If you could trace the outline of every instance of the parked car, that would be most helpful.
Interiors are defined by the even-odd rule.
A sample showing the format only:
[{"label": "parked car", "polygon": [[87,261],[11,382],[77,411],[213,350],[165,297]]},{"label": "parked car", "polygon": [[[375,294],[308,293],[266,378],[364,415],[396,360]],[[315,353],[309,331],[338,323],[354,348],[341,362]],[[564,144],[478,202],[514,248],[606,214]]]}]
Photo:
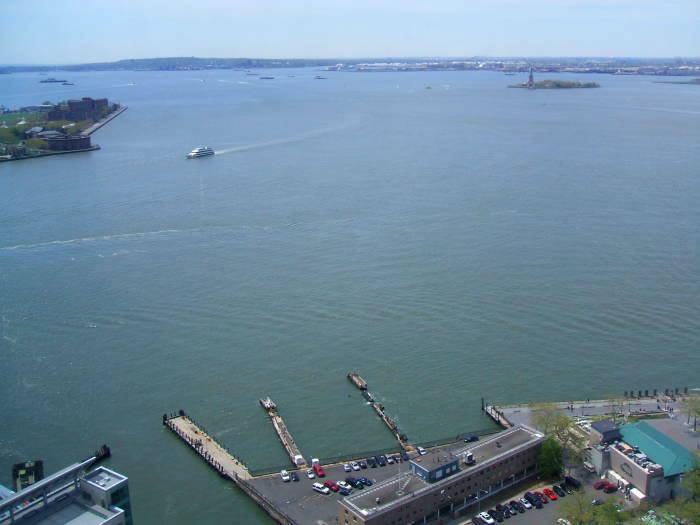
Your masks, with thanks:
[{"label": "parked car", "polygon": [[419,455],[424,455],[426,454],[426,450],[422,447],[418,446],[417,449]]},{"label": "parked car", "polygon": [[571,525],[571,524],[568,520],[561,518],[560,518],[556,520],[557,525]]},{"label": "parked car", "polygon": [[288,471],[284,470],[283,469],[280,473],[280,475],[282,479],[284,482],[288,482],[291,481],[291,478]]},{"label": "parked car", "polygon": [[320,478],[326,477],[325,476],[325,472],[320,465],[316,464],[317,465],[313,465],[313,469],[316,476]]},{"label": "parked car", "polygon": [[351,467],[349,463],[345,463],[344,465],[343,463],[343,470],[346,472],[351,472]]},{"label": "parked car", "polygon": [[520,501],[524,508],[528,510],[533,508],[533,506],[531,502],[527,499],[523,497],[523,498],[520,499]]},{"label": "parked car", "polygon": [[299,477],[297,473],[296,472],[292,472],[290,475],[291,479],[293,482],[297,482],[299,481]]},{"label": "parked car", "polygon": [[554,500],[558,499],[558,497],[556,493],[550,488],[544,488],[543,491],[544,495],[548,497],[550,500]]},{"label": "parked car", "polygon": [[316,478],[315,477],[315,474],[312,469],[308,469],[305,471],[307,478],[312,479]]},{"label": "parked car", "polygon": [[388,464],[394,464],[395,460],[393,456],[389,455],[390,456],[386,456],[386,460]]},{"label": "parked car", "polygon": [[524,513],[526,509],[525,508],[521,502],[513,500],[509,502],[509,506],[518,513]]},{"label": "parked car", "polygon": [[604,488],[603,486],[603,492],[608,493],[613,493],[617,491],[618,490],[618,486],[616,484],[612,483],[608,483]]},{"label": "parked car", "polygon": [[387,462],[386,463],[386,458],[384,455],[380,455],[376,457],[376,458],[378,462],[381,467],[386,466]]},{"label": "parked car", "polygon": [[480,512],[477,517],[484,521],[487,525],[493,525],[495,524],[495,520],[486,512]]},{"label": "parked car", "polygon": [[569,486],[576,490],[581,488],[581,482],[577,479],[573,477],[569,476],[565,476],[565,483]]},{"label": "parked car", "polygon": [[328,487],[331,491],[336,492],[340,491],[340,487],[335,481],[331,480],[329,480],[324,483],[324,486]]},{"label": "parked car", "polygon": [[593,484],[593,488],[597,490],[601,490],[602,489],[606,486],[608,482],[604,480],[599,480]]},{"label": "parked car", "polygon": [[345,496],[347,496],[351,494],[352,493],[352,489],[348,489],[341,487],[339,491],[339,493]]},{"label": "parked car", "polygon": [[597,499],[593,499],[591,503],[595,506],[596,505],[600,505],[604,503],[604,501],[603,499],[595,498]]},{"label": "parked car", "polygon": [[402,450],[400,453],[400,455],[403,461],[409,461],[410,457],[409,456],[406,452],[407,451]]},{"label": "parked car", "polygon": [[318,482],[316,482],[312,484],[312,489],[317,492],[327,495],[330,494],[330,489],[327,487]]},{"label": "parked car", "polygon": [[371,468],[375,468],[377,465],[375,458],[369,457],[366,461]]},{"label": "parked car", "polygon": [[534,492],[534,494],[539,498],[543,504],[545,504],[549,503],[549,498],[543,493],[539,491]]},{"label": "parked car", "polygon": [[552,490],[560,497],[565,497],[566,495],[566,493],[563,488],[558,485],[553,485]]},{"label": "parked car", "polygon": [[350,465],[353,471],[359,471],[361,468],[358,463],[353,461]]},{"label": "parked car", "polygon": [[490,516],[498,522],[503,522],[504,518],[504,514],[500,512],[495,509],[491,509],[487,511]]},{"label": "parked car", "polygon": [[486,522],[481,518],[478,515],[471,518],[471,520],[473,525],[486,525]]},{"label": "parked car", "polygon": [[366,461],[362,460],[360,462],[359,460],[359,465],[361,468],[362,469],[366,469],[368,466]]},{"label": "parked car", "polygon": [[360,477],[362,478],[358,478],[358,482],[359,481],[365,485],[368,486],[372,486],[372,481],[365,477]]},{"label": "parked car", "polygon": [[479,437],[475,435],[471,435],[464,439],[464,442],[467,443],[475,442],[479,441]]},{"label": "parked car", "polygon": [[337,482],[337,484],[342,488],[350,490],[352,489],[352,486],[348,483],[345,481],[341,481],[343,480]]}]

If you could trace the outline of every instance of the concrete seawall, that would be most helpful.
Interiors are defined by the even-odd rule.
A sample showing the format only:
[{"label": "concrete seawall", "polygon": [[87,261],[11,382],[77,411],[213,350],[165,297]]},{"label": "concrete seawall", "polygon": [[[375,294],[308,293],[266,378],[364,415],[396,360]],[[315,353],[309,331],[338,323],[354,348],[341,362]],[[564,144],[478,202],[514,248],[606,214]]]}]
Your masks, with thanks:
[{"label": "concrete seawall", "polygon": [[106,117],[95,123],[84,130],[79,134],[82,136],[88,136],[93,133],[128,109],[128,106],[120,106],[117,110]]}]

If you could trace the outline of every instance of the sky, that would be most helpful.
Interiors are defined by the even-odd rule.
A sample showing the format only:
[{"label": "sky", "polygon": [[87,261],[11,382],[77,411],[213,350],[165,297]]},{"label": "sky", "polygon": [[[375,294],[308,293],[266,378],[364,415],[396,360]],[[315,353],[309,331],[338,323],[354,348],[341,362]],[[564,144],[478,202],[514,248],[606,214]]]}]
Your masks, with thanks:
[{"label": "sky", "polygon": [[0,64],[65,64],[172,56],[278,58],[312,58],[522,56],[631,57],[700,57],[700,0],[295,0],[30,0],[0,0]]}]

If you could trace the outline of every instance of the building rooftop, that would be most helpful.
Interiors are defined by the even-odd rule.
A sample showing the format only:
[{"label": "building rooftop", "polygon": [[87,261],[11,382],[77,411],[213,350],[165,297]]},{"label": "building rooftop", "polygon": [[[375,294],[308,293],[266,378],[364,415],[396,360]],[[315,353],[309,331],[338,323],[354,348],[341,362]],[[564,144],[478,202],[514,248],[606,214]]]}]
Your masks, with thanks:
[{"label": "building rooftop", "polygon": [[603,419],[605,420],[595,421],[591,423],[591,427],[601,434],[604,434],[612,431],[619,430],[619,426],[610,419]]},{"label": "building rooftop", "polygon": [[665,477],[685,472],[691,468],[693,456],[687,449],[646,422],[642,421],[620,427],[622,438],[627,444],[638,448],[652,460],[663,467]]},{"label": "building rooftop", "polygon": [[101,508],[88,507],[84,505],[74,502],[54,512],[47,513],[48,515],[44,517],[40,517],[35,523],[35,525],[101,525],[109,518],[116,514]]},{"label": "building rooftop", "polygon": [[458,459],[463,460],[467,452],[472,452],[476,463],[467,467],[461,460],[457,472],[434,483],[428,483],[411,472],[401,472],[385,481],[346,497],[343,502],[354,510],[366,515],[386,509],[401,501],[405,501],[415,496],[417,492],[445,485],[472,470],[477,470],[503,455],[523,446],[543,439],[543,435],[525,427],[518,426],[495,435],[481,442],[440,447],[428,450],[426,454],[411,460],[431,470],[442,464],[450,463]]},{"label": "building rooftop", "polygon": [[96,485],[105,490],[108,490],[115,486],[127,478],[115,472],[103,467],[99,467],[86,475],[85,475],[83,479],[91,483]]}]

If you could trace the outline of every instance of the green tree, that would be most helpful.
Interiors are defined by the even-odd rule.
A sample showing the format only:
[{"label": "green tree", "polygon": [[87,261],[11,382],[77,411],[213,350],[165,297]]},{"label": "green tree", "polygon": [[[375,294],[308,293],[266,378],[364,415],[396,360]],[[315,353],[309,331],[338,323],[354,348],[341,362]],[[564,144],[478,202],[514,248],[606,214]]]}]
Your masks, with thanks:
[{"label": "green tree", "polygon": [[27,139],[24,143],[28,149],[38,149],[43,150],[48,148],[48,145],[46,141],[39,139]]},{"label": "green tree", "polygon": [[562,503],[561,508],[564,518],[568,520],[572,525],[590,525],[593,521],[593,515],[594,509],[588,496],[582,492],[576,492],[576,493],[566,498]]},{"label": "green tree", "polygon": [[624,517],[617,504],[614,499],[609,498],[601,505],[594,507],[593,516],[593,522],[599,525],[621,525],[624,521]]},{"label": "green tree", "polygon": [[700,396],[694,395],[685,398],[682,403],[682,410],[687,416],[687,424],[693,424],[695,430],[697,430],[697,420],[700,415]]},{"label": "green tree", "polygon": [[672,511],[679,516],[688,520],[693,524],[700,524],[700,456],[696,456],[691,469],[683,474],[682,486],[683,492],[671,507]]},{"label": "green tree", "polygon": [[560,477],[563,471],[563,466],[562,446],[558,441],[551,437],[549,437],[542,443],[537,462],[539,471],[542,476],[546,478],[556,479]]}]

